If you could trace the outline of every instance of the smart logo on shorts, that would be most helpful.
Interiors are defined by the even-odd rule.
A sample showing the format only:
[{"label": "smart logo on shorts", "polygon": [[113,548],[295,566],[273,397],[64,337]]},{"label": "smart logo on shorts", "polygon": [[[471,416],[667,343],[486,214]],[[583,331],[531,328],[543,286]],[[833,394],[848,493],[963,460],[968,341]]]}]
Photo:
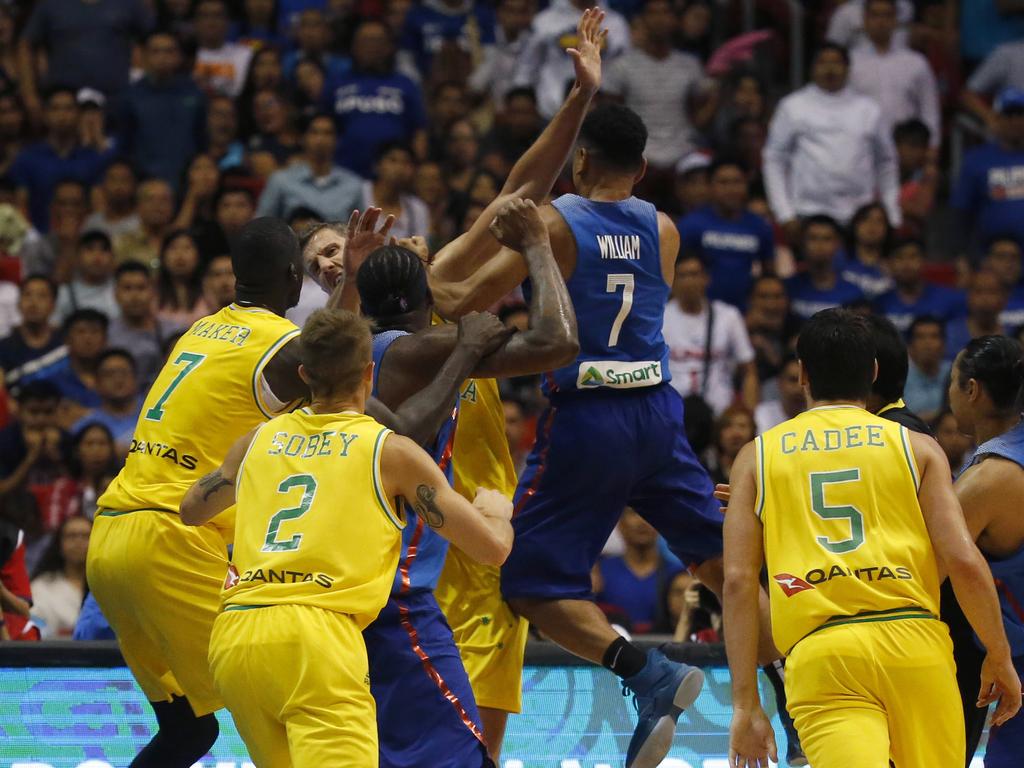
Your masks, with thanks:
[{"label": "smart logo on shorts", "polygon": [[786,596],[790,597],[803,591],[816,589],[815,587],[803,579],[790,574],[782,573],[774,576],[773,578],[783,591]]},{"label": "smart logo on shorts", "polygon": [[663,382],[662,364],[657,361],[588,361],[580,364],[578,371],[577,388],[588,389],[603,387],[625,389],[654,386]]}]

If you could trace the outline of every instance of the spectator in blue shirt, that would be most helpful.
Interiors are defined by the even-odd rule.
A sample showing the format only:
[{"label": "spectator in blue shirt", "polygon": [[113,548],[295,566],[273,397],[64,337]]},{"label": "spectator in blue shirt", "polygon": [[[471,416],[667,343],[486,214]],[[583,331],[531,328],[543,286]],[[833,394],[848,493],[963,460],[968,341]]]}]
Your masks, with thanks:
[{"label": "spectator in blue shirt", "polygon": [[1024,243],[1024,91],[1006,88],[998,98],[995,105],[998,115],[996,141],[974,148],[964,156],[959,176],[949,202],[964,217],[962,232],[974,250],[995,236],[1008,234]]},{"label": "spectator in blue shirt", "polygon": [[348,74],[352,67],[351,60],[331,52],[329,48],[331,41],[331,31],[322,9],[310,8],[300,12],[296,36],[297,48],[285,55],[283,62],[284,76],[295,85],[297,64],[307,59],[315,62],[320,66],[328,80],[338,79]]},{"label": "spectator in blue shirt", "polygon": [[132,159],[135,170],[142,175],[162,178],[176,189],[190,160],[205,146],[206,113],[204,96],[189,76],[181,72],[182,61],[179,43],[175,37],[165,32],[155,32],[148,37],[145,47],[145,76],[129,88],[124,100],[121,128],[121,152]]},{"label": "spectator in blue shirt", "polygon": [[21,318],[21,324],[12,330],[10,335],[0,340],[0,367],[5,387],[9,390],[15,389],[22,376],[53,363],[66,355],[61,335],[50,323],[56,301],[57,287],[49,277],[37,274],[29,276],[23,280],[20,289],[18,308]]},{"label": "spectator in blue shirt", "polygon": [[52,195],[59,182],[66,179],[72,179],[91,187],[99,178],[104,170],[106,158],[94,149],[82,146],[79,133],[80,112],[75,93],[67,88],[57,87],[47,96],[44,120],[47,138],[26,146],[16,157],[8,173],[18,187],[20,201],[29,211],[33,225],[41,232],[49,231],[49,208]]},{"label": "spectator in blue shirt", "polygon": [[890,273],[896,286],[877,300],[875,308],[878,313],[884,315],[904,334],[908,329],[916,316],[931,315],[946,323],[965,314],[966,309],[964,296],[959,290],[927,283],[924,273],[926,255],[924,242],[914,239],[903,239],[893,246],[889,257]]},{"label": "spectator in blue shirt", "polygon": [[95,371],[96,393],[100,399],[100,404],[83,415],[71,428],[72,435],[77,434],[91,424],[98,423],[106,427],[113,436],[117,453],[122,457],[126,456],[141,409],[142,402],[138,387],[137,370],[135,360],[127,350],[114,348],[104,351],[97,359]]},{"label": "spectator in blue shirt", "polygon": [[369,177],[380,145],[386,142],[398,141],[412,144],[420,157],[425,146],[426,117],[420,89],[411,79],[395,71],[394,47],[388,27],[380,21],[366,20],[356,30],[352,46],[353,72],[328,84],[325,89],[326,111],[334,115],[340,138],[335,161],[364,177]]},{"label": "spectator in blue shirt", "polygon": [[62,423],[66,426],[73,423],[88,410],[99,406],[101,401],[95,389],[95,374],[97,361],[105,346],[108,323],[106,315],[94,309],[80,309],[67,318],[62,329],[67,346],[67,356],[49,366],[22,378],[23,384],[41,380],[51,382],[61,394]]},{"label": "spectator in blue shirt", "polygon": [[1018,329],[1024,326],[1024,285],[1021,281],[1022,273],[1022,250],[1019,241],[1010,236],[997,236],[989,242],[982,264],[984,268],[993,272],[1008,292],[1008,298],[1006,308],[1000,316],[1000,323],[1012,329]]},{"label": "spectator in blue shirt", "polygon": [[363,182],[359,176],[334,164],[336,139],[334,123],[330,116],[320,114],[309,121],[302,136],[303,153],[300,161],[272,174],[260,198],[256,213],[261,216],[289,217],[294,210],[300,207],[311,209],[329,221],[347,221],[353,209],[363,208]]},{"label": "spectator in blue shirt", "polygon": [[973,274],[967,289],[967,314],[956,319],[946,325],[946,358],[952,360],[972,339],[988,335],[1004,335],[1010,331],[1000,321],[1000,317],[1006,306],[1008,295],[1006,288],[994,273],[986,269],[982,269]]},{"label": "spectator in blue shirt", "polygon": [[933,316],[925,315],[914,319],[907,334],[908,344],[909,366],[903,398],[907,407],[926,421],[930,421],[938,415],[945,403],[952,361],[945,356],[945,327],[942,321]]},{"label": "spectator in blue shirt", "polygon": [[762,273],[771,273],[774,267],[774,240],[771,228],[763,218],[747,210],[748,189],[745,171],[736,160],[716,160],[709,168],[710,192],[710,204],[697,209],[678,222],[681,252],[697,252],[708,267],[711,280],[708,294],[710,298],[726,302],[744,310],[754,278],[753,272],[756,263]]},{"label": "spectator in blue shirt", "polygon": [[431,74],[434,58],[446,44],[453,45],[469,57],[489,55],[483,51],[495,44],[496,17],[493,10],[488,5],[467,0],[426,0],[421,4],[414,5],[407,14],[400,42],[400,48],[412,55],[417,68],[425,77]]},{"label": "spectator in blue shirt", "polygon": [[837,263],[841,248],[841,232],[838,223],[829,216],[815,215],[804,219],[802,239],[805,270],[786,280],[786,290],[790,300],[790,307],[793,314],[804,321],[823,309],[845,305],[865,299],[863,293],[857,286],[843,278],[838,272]]},{"label": "spectator in blue shirt", "polygon": [[851,220],[849,227],[849,240],[848,249],[842,261],[840,272],[845,279],[857,285],[869,299],[874,299],[892,288],[892,279],[882,271],[883,260],[887,254],[892,235],[892,229],[883,205],[877,202],[871,202],[858,209]]}]

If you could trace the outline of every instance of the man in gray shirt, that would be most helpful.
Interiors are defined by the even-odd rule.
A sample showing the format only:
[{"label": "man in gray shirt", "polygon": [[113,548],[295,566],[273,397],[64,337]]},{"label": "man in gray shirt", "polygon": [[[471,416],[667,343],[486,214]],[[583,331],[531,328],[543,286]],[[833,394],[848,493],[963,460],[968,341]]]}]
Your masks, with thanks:
[{"label": "man in gray shirt", "polygon": [[690,107],[703,79],[703,69],[697,57],[672,49],[672,35],[678,23],[669,0],[647,0],[639,17],[642,28],[640,47],[632,49],[612,61],[605,74],[602,92],[618,97],[642,118],[648,129],[648,141],[645,153],[649,166],[658,170],[671,170],[681,158],[696,148],[694,130]]},{"label": "man in gray shirt", "polygon": [[991,132],[995,133],[998,116],[988,100],[1008,88],[1024,89],[1024,40],[1002,44],[996,48],[982,63],[969,79],[961,96],[963,106],[983,120]]},{"label": "man in gray shirt", "polygon": [[353,209],[362,208],[362,179],[355,174],[334,164],[336,133],[333,119],[326,115],[317,115],[309,120],[303,135],[303,151],[301,161],[272,174],[259,200],[256,215],[287,219],[296,208],[305,207],[317,212],[328,221],[347,221]]}]

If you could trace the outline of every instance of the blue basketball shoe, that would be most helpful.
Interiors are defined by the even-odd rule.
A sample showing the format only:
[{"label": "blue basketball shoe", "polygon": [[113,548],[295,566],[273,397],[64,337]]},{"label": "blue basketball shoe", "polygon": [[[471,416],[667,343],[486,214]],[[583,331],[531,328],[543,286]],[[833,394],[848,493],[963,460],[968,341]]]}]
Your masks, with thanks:
[{"label": "blue basketball shoe", "polygon": [[697,699],[704,682],[704,672],[699,668],[670,660],[660,650],[652,649],[648,651],[646,665],[638,674],[623,680],[623,693],[632,692],[639,716],[639,720],[627,751],[626,768],[656,768],[663,760],[671,747],[679,715]]}]

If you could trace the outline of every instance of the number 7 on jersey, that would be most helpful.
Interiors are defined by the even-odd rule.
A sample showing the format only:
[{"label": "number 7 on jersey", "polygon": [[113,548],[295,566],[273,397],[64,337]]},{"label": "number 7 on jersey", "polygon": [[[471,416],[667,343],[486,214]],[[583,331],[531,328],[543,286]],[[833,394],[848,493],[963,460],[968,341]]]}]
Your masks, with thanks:
[{"label": "number 7 on jersey", "polygon": [[203,362],[205,355],[187,352],[181,352],[174,361],[174,366],[185,364],[175,377],[171,383],[152,407],[145,412],[145,419],[152,421],[161,421],[165,411],[164,406],[170,396],[183,380],[187,376]]},{"label": "number 7 on jersey", "polygon": [[621,329],[632,308],[634,295],[635,283],[633,274],[609,274],[607,278],[606,293],[615,293],[619,287],[623,288],[622,304],[611,328],[608,343],[609,348],[617,346]]}]

